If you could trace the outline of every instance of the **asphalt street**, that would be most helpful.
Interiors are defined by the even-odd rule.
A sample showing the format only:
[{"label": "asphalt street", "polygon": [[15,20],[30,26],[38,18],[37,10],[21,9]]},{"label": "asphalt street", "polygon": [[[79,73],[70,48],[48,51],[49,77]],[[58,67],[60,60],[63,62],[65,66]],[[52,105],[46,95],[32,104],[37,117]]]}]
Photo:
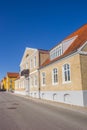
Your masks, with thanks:
[{"label": "asphalt street", "polygon": [[78,111],[74,111],[70,109],[64,109],[64,107],[53,106],[48,104],[43,103],[33,100],[22,97],[16,96],[16,95],[4,92],[0,92],[0,130],[87,130],[87,113],[82,113]]}]

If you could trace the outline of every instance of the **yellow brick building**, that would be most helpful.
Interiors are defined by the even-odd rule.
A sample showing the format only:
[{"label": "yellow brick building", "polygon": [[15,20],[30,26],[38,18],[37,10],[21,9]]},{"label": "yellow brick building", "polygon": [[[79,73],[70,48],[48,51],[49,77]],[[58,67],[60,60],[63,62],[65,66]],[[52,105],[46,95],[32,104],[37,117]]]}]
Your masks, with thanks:
[{"label": "yellow brick building", "polygon": [[6,90],[6,77],[4,77],[2,81],[3,83],[3,89]]},{"label": "yellow brick building", "polygon": [[43,99],[45,99],[60,102],[76,105],[85,106],[87,106],[87,34],[87,24],[77,30],[62,41],[50,50],[50,58],[48,58],[46,62],[41,66],[39,70],[40,72],[40,97]]},{"label": "yellow brick building", "polygon": [[7,72],[6,79],[5,83],[6,81],[5,85],[6,83],[6,87],[5,87],[7,91],[10,91],[15,89],[15,81],[19,75],[19,73]]},{"label": "yellow brick building", "polygon": [[26,48],[20,66],[20,77],[19,79],[15,81],[16,88],[15,92],[16,92],[20,93],[20,90],[24,90],[21,93],[26,94],[24,93],[28,92],[27,94],[33,97],[38,98],[50,100],[58,102],[66,103],[76,105],[83,106],[87,106],[87,24],[77,30],[67,37],[62,41],[55,46],[50,50],[48,51],[30,48]]},{"label": "yellow brick building", "polygon": [[[26,48],[22,59],[20,65],[20,76],[15,82],[15,93],[19,93],[24,95],[27,94],[28,94],[33,97],[37,97],[38,99],[39,95],[39,86],[40,88],[39,83],[39,70],[38,70],[42,63],[43,64],[45,61],[49,56],[49,52],[45,50],[36,49],[32,48]],[[27,73],[27,77],[26,75]]]}]

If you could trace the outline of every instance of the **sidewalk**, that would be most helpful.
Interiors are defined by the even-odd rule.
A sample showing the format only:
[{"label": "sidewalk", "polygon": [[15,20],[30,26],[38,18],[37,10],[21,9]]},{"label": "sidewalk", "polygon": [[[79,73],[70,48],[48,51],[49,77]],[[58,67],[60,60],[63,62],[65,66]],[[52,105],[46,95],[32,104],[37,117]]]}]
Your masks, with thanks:
[{"label": "sidewalk", "polygon": [[87,115],[87,107],[76,106],[74,105],[66,104],[58,102],[48,100],[35,98],[28,96],[24,95],[26,96],[22,95],[13,93],[11,94],[13,95],[25,98],[30,100],[36,103],[43,104],[45,104],[53,106],[60,108],[67,109],[73,111],[82,113]]}]

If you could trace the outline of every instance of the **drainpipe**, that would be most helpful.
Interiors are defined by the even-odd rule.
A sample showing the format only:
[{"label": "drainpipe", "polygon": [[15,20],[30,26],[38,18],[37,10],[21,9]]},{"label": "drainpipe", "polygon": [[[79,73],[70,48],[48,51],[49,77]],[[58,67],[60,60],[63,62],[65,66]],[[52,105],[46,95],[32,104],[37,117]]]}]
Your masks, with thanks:
[{"label": "drainpipe", "polygon": [[[38,86],[39,84],[39,99],[41,99],[40,94],[40,70],[38,68],[38,75],[39,79],[38,77],[39,82]],[[40,66],[40,51],[39,53],[39,68]]]},{"label": "drainpipe", "polygon": [[39,82],[39,100],[41,98],[40,95],[40,72],[38,68],[38,72]]}]

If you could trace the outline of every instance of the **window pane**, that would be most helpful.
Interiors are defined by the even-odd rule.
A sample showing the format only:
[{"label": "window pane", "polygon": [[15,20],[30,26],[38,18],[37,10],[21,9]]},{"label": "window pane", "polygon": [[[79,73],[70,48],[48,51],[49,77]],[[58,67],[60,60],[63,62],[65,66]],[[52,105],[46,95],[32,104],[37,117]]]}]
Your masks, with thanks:
[{"label": "window pane", "polygon": [[65,81],[67,81],[67,72],[65,70]]},{"label": "window pane", "polygon": [[58,73],[56,68],[54,69],[53,70],[53,83],[57,83],[58,81]]},{"label": "window pane", "polygon": [[70,81],[70,71],[68,69],[68,81]]},{"label": "window pane", "polygon": [[42,85],[45,85],[46,81],[45,80],[45,73],[42,73]]},{"label": "window pane", "polygon": [[64,81],[70,81],[70,68],[69,64],[65,64],[64,67]]},{"label": "window pane", "polygon": [[34,66],[36,66],[36,55],[34,58]]}]

